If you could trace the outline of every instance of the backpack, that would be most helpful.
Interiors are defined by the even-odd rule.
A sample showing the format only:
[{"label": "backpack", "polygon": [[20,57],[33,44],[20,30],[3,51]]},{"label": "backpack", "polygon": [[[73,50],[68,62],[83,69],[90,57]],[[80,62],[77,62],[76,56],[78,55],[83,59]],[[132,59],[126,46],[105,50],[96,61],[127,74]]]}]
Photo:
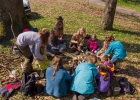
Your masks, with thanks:
[{"label": "backpack", "polygon": [[16,81],[14,82],[10,82],[8,83],[4,86],[0,88],[0,93],[2,96],[3,97],[9,98],[12,93],[16,90],[20,88],[21,82],[20,81]]},{"label": "backpack", "polygon": [[127,92],[125,93],[133,94],[135,92],[135,88],[127,79],[123,77],[124,78],[120,78],[119,83],[119,87],[120,85],[121,91],[120,92],[122,93]]},{"label": "backpack", "polygon": [[35,93],[35,77],[34,73],[32,73],[28,75],[26,74],[28,73],[23,72],[22,77],[21,85],[20,90],[23,95],[27,96],[30,95],[28,96],[33,96]]}]

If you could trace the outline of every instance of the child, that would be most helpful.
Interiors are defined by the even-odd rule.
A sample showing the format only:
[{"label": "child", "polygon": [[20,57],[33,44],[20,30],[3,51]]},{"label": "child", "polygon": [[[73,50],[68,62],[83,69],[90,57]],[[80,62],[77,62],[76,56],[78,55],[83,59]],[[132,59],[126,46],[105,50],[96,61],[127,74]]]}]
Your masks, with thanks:
[{"label": "child", "polygon": [[94,33],[91,37],[91,38],[88,39],[88,47],[91,51],[92,52],[96,54],[99,50],[98,46],[98,42],[97,38],[95,34]]},{"label": "child", "polygon": [[47,47],[47,51],[52,52],[50,53],[58,54],[63,53],[65,48],[66,48],[66,45],[61,43],[59,39],[57,30],[53,29],[52,28],[51,33],[49,40],[49,45]]},{"label": "child", "polygon": [[101,54],[102,54],[107,50],[109,43],[106,41],[103,42],[103,48],[102,46],[101,50],[98,51],[97,56],[98,57],[100,58]]},{"label": "child", "polygon": [[89,55],[85,60],[85,62],[82,62],[79,64],[78,65],[76,68],[74,73],[73,76],[74,77],[71,85],[71,90],[73,91],[80,96],[80,95],[82,96],[92,94],[94,91],[94,86],[93,82],[94,78],[97,74],[97,69],[95,63],[97,62],[97,58],[94,54],[93,56]]},{"label": "child", "polygon": [[111,78],[112,78],[114,73],[115,67],[113,63],[109,60],[109,56],[105,54],[102,54],[101,57],[101,62],[106,65],[110,73]]},{"label": "child", "polygon": [[102,93],[106,93],[107,91],[107,96],[111,95],[111,92],[109,88],[110,88],[110,72],[109,74],[108,69],[106,65],[104,64],[100,64],[98,69],[98,73],[96,77],[97,83],[97,87],[98,91]]},{"label": "child", "polygon": [[58,56],[55,56],[52,61],[52,65],[51,63],[50,67],[47,68],[46,73],[46,80],[47,78],[46,84],[44,88],[45,92],[50,95],[57,97],[59,97],[66,96],[68,91],[70,88],[70,82],[72,79],[72,78],[63,67],[63,64],[62,57]]},{"label": "child", "polygon": [[72,37],[70,42],[70,46],[69,46],[73,51],[77,51],[76,54],[76,55],[80,54],[81,50],[82,52],[84,48],[83,45],[84,45],[84,41],[86,34],[86,30],[83,28],[79,29],[76,34],[75,32]]}]

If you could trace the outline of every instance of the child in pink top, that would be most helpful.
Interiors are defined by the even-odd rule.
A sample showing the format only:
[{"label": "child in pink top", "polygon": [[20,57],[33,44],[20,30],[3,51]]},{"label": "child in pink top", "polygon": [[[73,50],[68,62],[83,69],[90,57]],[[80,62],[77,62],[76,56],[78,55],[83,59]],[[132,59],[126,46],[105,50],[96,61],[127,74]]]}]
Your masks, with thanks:
[{"label": "child in pink top", "polygon": [[99,50],[98,45],[98,41],[95,34],[91,36],[92,37],[88,39],[88,47],[91,51],[92,52],[97,53]]}]

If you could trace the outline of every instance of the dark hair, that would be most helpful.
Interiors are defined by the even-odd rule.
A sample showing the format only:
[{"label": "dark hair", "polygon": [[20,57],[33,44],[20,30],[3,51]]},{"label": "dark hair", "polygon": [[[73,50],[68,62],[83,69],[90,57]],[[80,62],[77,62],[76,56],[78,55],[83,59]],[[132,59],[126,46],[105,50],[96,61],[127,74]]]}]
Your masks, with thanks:
[{"label": "dark hair", "polygon": [[39,32],[38,32],[42,41],[43,46],[44,45],[47,45],[48,44],[48,40],[50,33],[50,31],[48,29],[44,28],[42,30],[41,28]]},{"label": "dark hair", "polygon": [[59,16],[56,18],[62,21],[63,20],[62,16]]},{"label": "dark hair", "polygon": [[58,67],[63,66],[62,61],[62,57],[60,56],[55,56],[52,60],[52,64],[54,71],[52,74],[52,77],[54,77],[56,73],[56,71],[60,68]]},{"label": "dark hair", "polygon": [[108,80],[108,69],[106,65],[104,64],[100,64],[99,66],[99,70],[100,72],[104,72],[105,74],[103,80],[106,81]]},{"label": "dark hair", "polygon": [[[58,23],[57,21],[55,28],[54,28],[58,33],[59,36],[63,35],[63,23],[64,22],[60,21]],[[62,25],[62,27],[61,28],[58,26]]]}]

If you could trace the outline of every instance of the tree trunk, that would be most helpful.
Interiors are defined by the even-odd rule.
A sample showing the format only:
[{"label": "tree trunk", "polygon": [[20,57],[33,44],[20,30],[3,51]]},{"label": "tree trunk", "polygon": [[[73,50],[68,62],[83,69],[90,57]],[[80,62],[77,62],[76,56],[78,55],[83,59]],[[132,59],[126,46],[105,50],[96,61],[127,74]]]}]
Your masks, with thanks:
[{"label": "tree trunk", "polygon": [[0,0],[0,41],[3,37],[10,38],[15,36],[13,35],[17,36],[23,29],[24,28],[31,28],[31,25],[29,23],[25,13],[23,5],[23,1],[21,0]]},{"label": "tree trunk", "polygon": [[113,30],[113,23],[116,9],[117,1],[118,0],[106,0],[106,3],[104,12],[104,16],[103,16],[101,24],[103,25],[104,30]]}]

